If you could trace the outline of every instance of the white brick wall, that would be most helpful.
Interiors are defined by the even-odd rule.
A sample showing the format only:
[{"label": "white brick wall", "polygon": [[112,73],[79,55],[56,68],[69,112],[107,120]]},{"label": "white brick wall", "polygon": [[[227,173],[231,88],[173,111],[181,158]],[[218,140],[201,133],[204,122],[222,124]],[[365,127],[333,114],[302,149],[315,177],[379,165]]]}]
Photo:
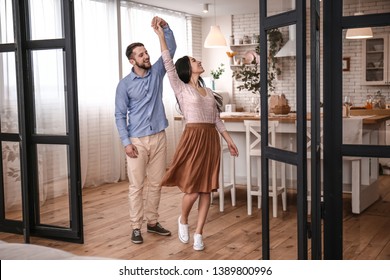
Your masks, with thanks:
[{"label": "white brick wall", "polygon": [[[232,33],[235,39],[242,39],[246,35],[251,38],[253,34],[259,34],[259,13],[250,14],[232,15]],[[236,87],[241,84],[233,79],[233,103],[235,103],[237,107],[242,107],[244,111],[251,111],[251,98],[255,96],[253,93],[245,90],[239,91]],[[237,57],[243,57],[246,51],[256,48],[254,47],[244,47],[242,48],[233,48],[231,49],[237,52]]]},{"label": "white brick wall", "polygon": [[259,34],[259,15],[258,13],[254,13],[252,14],[233,15],[232,20],[232,27],[233,35],[237,38],[241,38],[245,35]]}]

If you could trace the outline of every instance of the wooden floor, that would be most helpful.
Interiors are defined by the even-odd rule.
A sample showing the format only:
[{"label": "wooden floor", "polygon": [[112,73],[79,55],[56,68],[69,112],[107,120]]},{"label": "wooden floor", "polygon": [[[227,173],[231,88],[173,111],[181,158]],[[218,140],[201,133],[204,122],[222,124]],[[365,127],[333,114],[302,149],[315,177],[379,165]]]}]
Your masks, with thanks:
[{"label": "wooden floor", "polygon": [[[204,251],[194,251],[191,244],[182,244],[177,237],[177,218],[180,212],[181,194],[177,188],[163,188],[160,209],[160,221],[163,226],[172,231],[172,236],[164,237],[149,233],[143,228],[144,243],[138,245],[131,243],[130,238],[131,232],[128,219],[127,188],[127,182],[83,189],[84,232],[85,240],[84,244],[76,244],[34,237],[31,238],[31,243],[57,248],[83,256],[95,256],[119,259],[170,260],[206,260],[211,259],[225,260],[232,259],[237,260],[262,259],[261,234],[261,209],[253,211],[253,216],[247,216],[246,205],[246,190],[244,186],[239,186],[237,192],[237,205],[233,208],[230,203],[230,195],[226,193],[225,210],[222,214],[218,208],[218,196],[216,195],[210,209],[204,233],[204,242],[206,247]],[[346,194],[344,198],[344,249],[343,258],[352,260],[359,259],[390,259],[390,176],[384,176],[379,179],[381,196],[378,201],[360,215],[351,214],[351,206],[350,195]],[[297,260],[296,197],[294,193],[288,193],[288,208],[286,212],[281,211],[281,201],[279,201],[278,218],[270,218],[270,231],[271,259]],[[0,240],[10,242],[23,243],[23,236],[5,233],[0,233]],[[194,230],[197,209],[195,206],[189,218],[190,230]]]}]

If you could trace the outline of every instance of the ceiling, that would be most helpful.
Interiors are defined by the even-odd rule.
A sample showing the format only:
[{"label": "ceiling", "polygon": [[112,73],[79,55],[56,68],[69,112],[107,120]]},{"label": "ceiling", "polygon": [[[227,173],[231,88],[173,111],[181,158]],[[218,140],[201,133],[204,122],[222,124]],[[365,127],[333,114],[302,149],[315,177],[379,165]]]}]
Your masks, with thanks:
[{"label": "ceiling", "polygon": [[[214,1],[216,4],[216,15],[219,16],[234,15],[250,13],[259,13],[259,0],[134,0],[131,1],[149,5],[187,13],[190,14],[202,17],[214,17]],[[268,0],[268,11],[281,11],[280,6],[286,5],[290,7],[292,2],[296,2],[293,0]],[[360,3],[361,0],[344,0],[344,5],[351,4],[355,4]],[[205,14],[202,12],[203,8],[203,4],[209,4],[209,12]],[[306,5],[310,6],[310,0],[306,0]]]},{"label": "ceiling", "polygon": [[[133,0],[136,2],[182,12],[203,17],[214,17],[214,0]],[[216,0],[216,15],[218,16],[238,14],[255,13],[259,12],[259,0]],[[209,12],[205,14],[206,13],[202,13],[203,5],[203,4],[209,3]]]}]

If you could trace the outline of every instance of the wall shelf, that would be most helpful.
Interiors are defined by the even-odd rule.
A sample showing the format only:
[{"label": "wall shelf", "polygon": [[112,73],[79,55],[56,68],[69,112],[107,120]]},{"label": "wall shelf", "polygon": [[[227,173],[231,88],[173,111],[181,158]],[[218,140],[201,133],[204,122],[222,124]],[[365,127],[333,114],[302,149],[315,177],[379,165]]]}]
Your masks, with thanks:
[{"label": "wall shelf", "polygon": [[[256,65],[256,64],[243,64],[241,65],[231,65],[229,66],[234,68],[237,67],[249,66],[247,67],[255,67]],[[259,66],[259,64],[257,64],[257,66]]]},{"label": "wall shelf", "polygon": [[234,48],[237,47],[249,47],[258,46],[259,44],[260,43],[257,43],[253,44],[245,44],[231,45],[229,46]]}]

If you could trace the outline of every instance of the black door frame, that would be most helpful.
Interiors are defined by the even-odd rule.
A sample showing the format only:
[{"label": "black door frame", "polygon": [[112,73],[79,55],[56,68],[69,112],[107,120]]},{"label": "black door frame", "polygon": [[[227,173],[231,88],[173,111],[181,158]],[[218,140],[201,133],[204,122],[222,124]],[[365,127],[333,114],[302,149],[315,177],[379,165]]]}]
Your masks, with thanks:
[{"label": "black door frame", "polygon": [[[311,137],[314,144],[311,149],[312,161],[311,165],[312,191],[312,214],[310,223],[306,222],[307,208],[306,198],[307,190],[306,139],[300,136],[306,135],[306,103],[305,94],[306,90],[305,49],[305,19],[306,7],[304,1],[296,0],[296,10],[269,17],[267,17],[267,1],[260,1],[260,53],[267,53],[267,30],[296,23],[297,27],[297,138],[297,153],[279,150],[268,146],[268,107],[266,78],[267,68],[267,56],[261,56],[261,105],[262,147],[262,166],[268,166],[268,160],[276,160],[297,166],[297,185],[299,189],[297,200],[298,222],[298,259],[307,259],[307,229],[312,232],[312,259],[343,259],[342,186],[342,156],[349,156],[390,158],[390,146],[354,145],[342,144],[342,109],[340,105],[342,97],[342,30],[349,28],[384,26],[390,25],[390,13],[358,16],[343,16],[343,1],[323,1],[323,60],[327,62],[323,66],[323,99],[324,107],[323,128],[324,204],[321,203],[320,177],[321,179],[319,147],[320,140],[319,80],[320,71],[319,60],[319,1],[311,0],[311,25],[310,34],[312,59],[311,64],[311,109],[312,113],[311,128],[314,132]],[[269,236],[269,223],[268,196],[262,196],[262,225],[263,259],[270,259]],[[262,193],[268,193],[269,175],[265,167],[262,171]],[[322,217],[324,229],[322,245]]]},{"label": "black door frame", "polygon": [[324,199],[324,259],[343,259],[343,237],[342,208],[342,156],[349,156],[390,158],[390,146],[358,145],[350,145],[342,144],[342,106],[340,106],[342,98],[342,41],[343,29],[365,27],[386,26],[390,25],[390,13],[378,14],[373,14],[358,16],[343,16],[343,1],[332,0],[323,2],[323,20],[324,62],[323,70],[324,90]]},{"label": "black door frame", "polygon": [[321,185],[321,121],[320,106],[321,102],[320,77],[321,73],[320,56],[320,2],[317,0],[311,0],[310,3],[310,58],[311,75],[310,80],[311,87],[310,91],[311,103],[311,140],[312,144],[310,153],[311,153],[311,210],[310,224],[307,226],[311,232],[311,260],[317,260],[322,259],[322,224]]},{"label": "black door frame", "polygon": [[[8,232],[23,234],[26,243],[30,243],[30,235],[80,243],[83,243],[83,226],[80,158],[79,127],[77,92],[77,84],[75,34],[73,0],[62,0],[64,38],[47,40],[30,40],[30,29],[28,0],[12,1],[15,33],[15,43],[0,47],[0,51],[15,51],[17,74],[18,107],[19,121],[19,134],[11,135],[2,135],[1,141],[11,140],[20,143],[20,155],[23,217],[21,221],[5,220],[4,203],[3,179],[1,174],[1,188],[0,196],[2,205],[0,215],[0,230]],[[66,87],[65,94],[67,130],[67,135],[39,135],[34,133],[34,107],[31,50],[48,50],[50,49],[62,49],[64,54],[65,79]],[[70,184],[69,188],[70,224],[69,228],[46,225],[41,224],[39,216],[38,179],[37,157],[36,148],[37,144],[53,144],[64,145],[68,146],[69,176]]]},{"label": "black door frame", "polygon": [[[298,246],[297,259],[308,259],[308,233],[307,210],[307,169],[306,134],[307,128],[306,117],[307,113],[306,88],[306,0],[296,0],[296,8],[297,9],[267,17],[267,0],[260,1],[260,54],[268,53],[267,48],[267,30],[296,24],[296,81],[297,143],[297,152],[286,151],[269,146],[268,139],[268,112],[267,59],[267,55],[260,55],[260,86],[261,108],[261,147],[262,151],[261,166],[269,166],[269,161],[274,160],[297,166],[297,220]],[[269,212],[269,206],[268,195],[262,195],[262,259],[270,259]],[[268,168],[261,168],[262,180],[262,194],[268,194],[269,188],[269,173]]]}]

